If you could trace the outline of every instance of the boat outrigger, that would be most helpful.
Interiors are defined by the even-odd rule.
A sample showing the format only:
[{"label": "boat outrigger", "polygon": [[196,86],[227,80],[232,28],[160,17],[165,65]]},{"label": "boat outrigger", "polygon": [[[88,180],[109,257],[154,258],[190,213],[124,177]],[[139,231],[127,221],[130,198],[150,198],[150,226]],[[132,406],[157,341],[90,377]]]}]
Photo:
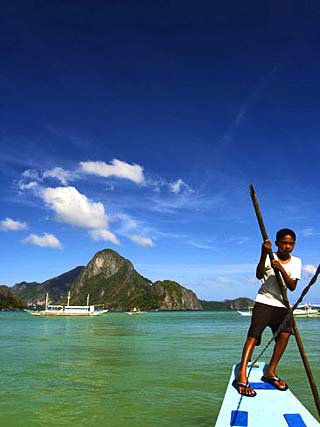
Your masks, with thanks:
[{"label": "boat outrigger", "polygon": [[31,315],[36,316],[86,316],[84,317],[93,316],[98,316],[104,314],[109,310],[97,310],[94,305],[89,305],[89,293],[87,299],[87,305],[83,306],[76,306],[70,305],[70,291],[68,294],[67,305],[53,305],[49,304],[48,293],[46,296],[45,309],[40,311],[28,311]]}]

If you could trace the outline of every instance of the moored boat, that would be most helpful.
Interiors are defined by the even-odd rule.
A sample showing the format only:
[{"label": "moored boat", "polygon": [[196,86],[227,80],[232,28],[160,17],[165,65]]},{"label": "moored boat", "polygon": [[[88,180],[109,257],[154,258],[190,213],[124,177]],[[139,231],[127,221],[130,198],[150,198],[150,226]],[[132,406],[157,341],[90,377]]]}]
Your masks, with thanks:
[{"label": "moored boat", "polygon": [[133,308],[131,311],[127,312],[128,315],[134,315],[143,314],[146,312],[141,311],[140,308],[134,307]]},{"label": "moored boat", "polygon": [[[303,304],[305,305],[300,305],[293,311],[293,315],[296,317],[301,318],[316,318],[320,317],[320,305],[316,304],[317,305],[309,304]],[[237,313],[241,315],[242,316],[252,316],[252,307],[248,307],[248,310],[237,310]]]},{"label": "moored boat", "polygon": [[293,311],[293,315],[296,317],[303,318],[315,318],[320,317],[320,312],[318,308],[315,307],[319,307],[319,305],[305,304],[304,305],[300,305]]},{"label": "moored boat", "polygon": [[252,316],[252,311],[253,307],[248,307],[248,309],[244,311],[245,310],[237,310],[237,314],[238,313],[243,316]]},{"label": "moored boat", "polygon": [[87,300],[87,305],[83,306],[77,305],[70,305],[70,291],[68,294],[67,305],[55,305],[49,304],[48,293],[46,297],[45,309],[40,311],[28,311],[31,315],[36,316],[86,316],[84,317],[93,316],[98,316],[104,314],[109,310],[100,310],[102,309],[97,310],[95,305],[89,305],[89,294]]}]

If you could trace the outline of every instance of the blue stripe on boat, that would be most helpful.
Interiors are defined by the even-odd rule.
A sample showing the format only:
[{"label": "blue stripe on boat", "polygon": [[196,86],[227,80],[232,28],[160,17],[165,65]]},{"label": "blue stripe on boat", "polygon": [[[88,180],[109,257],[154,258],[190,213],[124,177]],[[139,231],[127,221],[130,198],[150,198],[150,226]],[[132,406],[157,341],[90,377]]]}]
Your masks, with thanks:
[{"label": "blue stripe on boat", "polygon": [[307,427],[302,418],[300,414],[284,414],[284,416],[286,420],[289,427]]},{"label": "blue stripe on boat", "polygon": [[261,390],[275,390],[275,387],[271,384],[263,382],[250,382],[250,387],[254,389]]},{"label": "blue stripe on boat", "polygon": [[230,426],[235,427],[247,427],[248,425],[248,412],[246,411],[233,410],[232,409],[231,414]]}]

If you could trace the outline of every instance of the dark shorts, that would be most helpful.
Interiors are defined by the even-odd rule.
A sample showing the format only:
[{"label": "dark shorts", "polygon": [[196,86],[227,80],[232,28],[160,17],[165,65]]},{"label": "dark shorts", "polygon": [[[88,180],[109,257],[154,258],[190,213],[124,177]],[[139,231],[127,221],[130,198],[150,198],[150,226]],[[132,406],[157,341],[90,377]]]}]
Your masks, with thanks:
[{"label": "dark shorts", "polygon": [[[287,309],[283,307],[277,307],[264,304],[256,302],[254,306],[252,315],[250,328],[249,328],[247,336],[252,337],[257,339],[257,344],[255,345],[260,345],[261,341],[261,337],[263,332],[266,327],[270,327],[274,335],[275,331],[276,332],[288,313]],[[292,321],[291,316],[280,332],[287,332],[292,333]]]}]

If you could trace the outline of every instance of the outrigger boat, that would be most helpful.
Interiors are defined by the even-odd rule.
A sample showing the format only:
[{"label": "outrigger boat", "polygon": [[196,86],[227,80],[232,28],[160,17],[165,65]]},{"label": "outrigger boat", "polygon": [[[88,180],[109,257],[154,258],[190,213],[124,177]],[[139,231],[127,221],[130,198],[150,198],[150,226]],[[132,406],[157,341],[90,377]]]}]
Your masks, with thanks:
[{"label": "outrigger boat", "polygon": [[[282,390],[277,389],[272,383],[271,378],[266,382],[265,372],[267,371],[267,367],[265,363],[255,361],[248,363],[247,370],[247,376],[252,390],[256,391],[255,395],[246,396],[239,394],[234,381],[238,378],[238,372],[240,364],[234,366],[230,378],[221,408],[216,422],[215,427],[225,427],[229,426],[236,427],[320,427],[319,423],[294,395],[289,388]],[[320,416],[320,405],[319,398],[315,382],[304,350],[303,345],[295,320],[293,315],[292,322],[292,328],[294,333],[301,357],[303,361],[319,416]],[[252,184],[250,187],[250,193],[259,225],[263,240],[265,241],[269,239],[266,231],[256,195]],[[286,307],[290,307],[283,281],[281,273],[275,268],[275,275]],[[320,264],[315,274],[308,285],[303,291],[304,295],[316,281],[320,271]],[[269,257],[272,262],[274,259],[273,252],[269,252]]]},{"label": "outrigger boat", "polygon": [[134,315],[143,314],[146,312],[141,311],[140,308],[132,307],[134,308],[130,311],[126,313],[129,315]]},{"label": "outrigger boat", "polygon": [[315,318],[320,317],[320,309],[315,307],[320,307],[317,303],[316,305],[310,304],[303,304],[305,305],[300,305],[293,311],[293,315],[299,318]]},{"label": "outrigger boat", "polygon": [[243,316],[252,316],[252,311],[253,307],[248,307],[248,309],[246,311],[242,310],[237,310],[237,313]]},{"label": "outrigger boat", "polygon": [[[293,310],[293,315],[298,318],[320,318],[320,309],[319,311],[320,305],[318,304],[302,304],[297,307],[297,308]],[[252,316],[252,308],[254,307],[248,307],[248,310],[237,310],[237,313],[243,316]]]},{"label": "outrigger boat", "polygon": [[241,396],[232,385],[233,380],[237,377],[238,365],[234,365],[221,408],[216,422],[215,427],[268,427],[272,426],[277,427],[320,427],[319,423],[290,390],[280,391],[270,384],[260,380],[264,374],[266,363],[260,362],[252,366],[251,362],[248,367],[250,387],[255,390],[257,394],[253,397]]},{"label": "outrigger boat", "polygon": [[48,293],[46,296],[45,309],[40,311],[28,311],[31,315],[36,316],[86,316],[84,317],[93,316],[98,316],[104,314],[109,310],[96,310],[94,305],[89,305],[89,293],[87,299],[87,305],[83,306],[74,306],[70,305],[70,291],[68,294],[67,305],[53,305],[49,304]]}]

